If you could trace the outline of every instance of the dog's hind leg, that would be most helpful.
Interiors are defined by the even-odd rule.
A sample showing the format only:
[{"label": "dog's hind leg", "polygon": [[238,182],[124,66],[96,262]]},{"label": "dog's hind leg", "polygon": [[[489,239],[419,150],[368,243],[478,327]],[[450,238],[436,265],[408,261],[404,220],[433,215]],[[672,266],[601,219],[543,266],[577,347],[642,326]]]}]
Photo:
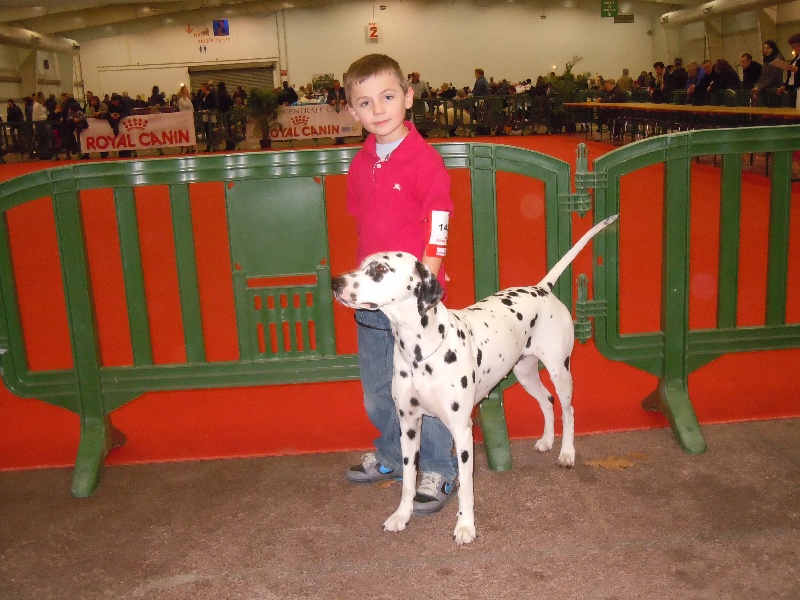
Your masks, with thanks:
[{"label": "dog's hind leg", "polygon": [[563,363],[554,366],[546,365],[560,402],[562,409],[562,425],[563,431],[561,449],[558,459],[558,464],[563,467],[570,468],[574,465],[575,458],[574,437],[574,410],[572,405],[573,385],[573,379],[569,367],[569,355]]},{"label": "dog's hind leg", "polygon": [[543,436],[536,442],[535,447],[538,451],[545,452],[551,450],[554,442],[554,422],[553,397],[543,384],[540,377],[538,367],[539,362],[536,356],[530,355],[521,359],[513,369],[515,376],[526,391],[537,400],[543,413],[544,419],[544,429]]},{"label": "dog's hind leg", "polygon": [[404,530],[410,519],[413,511],[413,501],[416,491],[417,472],[419,465],[422,416],[418,408],[413,411],[417,414],[409,415],[409,403],[403,403],[405,408],[398,411],[401,431],[401,446],[403,465],[403,477],[401,501],[396,511],[384,522],[384,531],[398,532]]}]

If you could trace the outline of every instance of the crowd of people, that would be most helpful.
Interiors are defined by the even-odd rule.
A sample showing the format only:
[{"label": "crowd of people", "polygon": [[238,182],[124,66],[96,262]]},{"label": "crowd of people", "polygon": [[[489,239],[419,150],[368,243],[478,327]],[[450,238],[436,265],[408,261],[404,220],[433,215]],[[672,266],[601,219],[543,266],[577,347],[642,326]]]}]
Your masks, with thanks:
[{"label": "crowd of people", "polygon": [[[800,59],[800,33],[788,39],[792,54],[784,55],[776,41],[769,39],[763,42],[760,62],[748,53],[741,54],[738,61],[742,74],[726,59],[691,61],[685,64],[682,58],[675,58],[669,65],[657,60],[651,71],[643,70],[635,79],[625,67],[619,77],[612,78],[584,73],[573,74],[570,64],[562,75],[548,74],[515,82],[505,79],[487,78],[482,68],[475,69],[475,81],[459,88],[451,82],[444,82],[437,87],[423,81],[418,70],[407,74],[407,83],[417,99],[441,99],[457,101],[469,97],[528,95],[535,96],[559,95],[561,88],[559,84],[568,78],[573,89],[594,96],[599,102],[625,102],[636,91],[645,92],[648,100],[654,102],[669,102],[673,91],[685,91],[687,103],[706,104],[721,90],[746,90],[750,103],[755,104],[766,89],[774,89],[790,98],[786,103],[794,105],[800,78],[795,77]],[[24,97],[19,106],[14,99],[8,99],[4,144],[6,152],[27,152],[30,158],[55,159],[63,152],[68,159],[74,154],[82,157],[79,140],[80,132],[88,127],[88,118],[99,118],[107,121],[115,135],[119,134],[119,122],[125,116],[143,111],[185,111],[225,113],[246,105],[248,94],[240,85],[230,94],[225,83],[208,81],[193,92],[185,85],[169,97],[155,85],[149,95],[141,94],[133,98],[126,92],[96,95],[89,90],[81,103],[66,91],[58,97],[40,92]],[[343,110],[347,103],[344,87],[335,79],[330,86],[318,91],[310,84],[297,90],[286,81],[275,90],[280,104],[287,105],[308,102],[322,102]],[[215,119],[202,120],[206,151],[213,151]],[[47,127],[24,127],[23,123],[36,123],[47,122]],[[186,146],[180,152],[196,152],[194,146]],[[226,140],[226,149],[233,149],[233,141]],[[335,143],[344,143],[343,139],[337,138]]]},{"label": "crowd of people", "polygon": [[[239,85],[233,93],[228,93],[226,83],[206,82],[194,93],[185,85],[169,97],[157,86],[153,86],[149,98],[139,94],[134,99],[126,92],[105,94],[101,97],[88,90],[82,103],[70,93],[64,91],[58,98],[54,93],[46,97],[43,92],[34,93],[22,99],[21,106],[13,99],[8,99],[7,106],[4,146],[7,152],[26,153],[29,158],[56,159],[63,152],[68,160],[74,154],[83,158],[88,155],[80,153],[79,133],[89,127],[87,119],[94,118],[106,120],[115,135],[119,135],[119,122],[126,116],[143,112],[198,111],[212,111],[227,113],[246,103],[248,93]],[[194,146],[181,147],[181,152],[195,152]],[[212,150],[212,134],[206,148],[207,152]],[[130,151],[121,151],[120,155],[130,155]],[[228,141],[225,149],[232,149]]]}]

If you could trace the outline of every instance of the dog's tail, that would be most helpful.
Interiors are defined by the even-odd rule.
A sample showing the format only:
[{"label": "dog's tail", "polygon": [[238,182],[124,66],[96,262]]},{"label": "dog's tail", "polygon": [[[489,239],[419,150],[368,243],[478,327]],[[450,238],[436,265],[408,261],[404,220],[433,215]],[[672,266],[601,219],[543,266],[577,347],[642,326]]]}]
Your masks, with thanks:
[{"label": "dog's tail", "polygon": [[619,214],[615,214],[598,223],[587,232],[556,264],[547,274],[541,283],[547,284],[550,290],[557,280],[587,243],[600,231],[618,219]]}]

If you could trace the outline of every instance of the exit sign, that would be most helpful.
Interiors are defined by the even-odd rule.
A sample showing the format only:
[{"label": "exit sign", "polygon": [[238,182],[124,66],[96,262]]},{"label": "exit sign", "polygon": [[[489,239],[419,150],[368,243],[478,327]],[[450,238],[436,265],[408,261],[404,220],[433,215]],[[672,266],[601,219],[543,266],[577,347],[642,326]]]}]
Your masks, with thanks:
[{"label": "exit sign", "polygon": [[601,0],[601,17],[613,17],[617,16],[618,12],[618,0]]}]

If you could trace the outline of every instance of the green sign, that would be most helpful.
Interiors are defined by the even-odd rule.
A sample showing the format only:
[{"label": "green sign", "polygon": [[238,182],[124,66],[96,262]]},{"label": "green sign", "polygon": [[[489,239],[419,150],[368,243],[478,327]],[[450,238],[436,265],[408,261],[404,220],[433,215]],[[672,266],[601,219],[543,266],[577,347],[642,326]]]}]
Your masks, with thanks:
[{"label": "green sign", "polygon": [[618,0],[601,0],[601,17],[613,17],[617,16],[618,12]]}]

